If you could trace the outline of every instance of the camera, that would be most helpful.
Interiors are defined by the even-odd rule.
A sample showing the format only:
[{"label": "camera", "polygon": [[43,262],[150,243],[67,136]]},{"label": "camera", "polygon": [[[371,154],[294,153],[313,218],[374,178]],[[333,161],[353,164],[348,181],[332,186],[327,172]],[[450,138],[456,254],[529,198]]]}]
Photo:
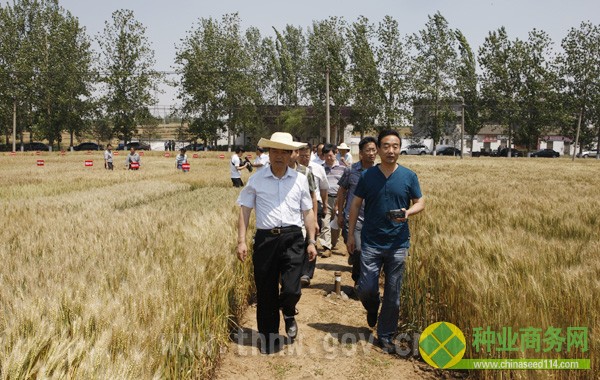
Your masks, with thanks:
[{"label": "camera", "polygon": [[397,210],[391,210],[386,213],[386,216],[389,218],[387,219],[393,220],[398,219],[405,218],[405,211],[400,209],[395,209]]},{"label": "camera", "polygon": [[248,159],[247,156],[244,161],[244,165],[245,165],[249,172],[252,172],[253,171],[253,167],[251,163]]}]

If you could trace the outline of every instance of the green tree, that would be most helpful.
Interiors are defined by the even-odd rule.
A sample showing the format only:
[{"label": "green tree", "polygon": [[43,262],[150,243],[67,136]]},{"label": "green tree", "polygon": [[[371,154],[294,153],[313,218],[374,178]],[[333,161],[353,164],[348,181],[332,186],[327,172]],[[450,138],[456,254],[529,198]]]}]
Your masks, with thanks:
[{"label": "green tree", "polygon": [[380,124],[382,128],[398,128],[403,125],[407,125],[412,116],[410,104],[410,82],[408,79],[408,75],[410,67],[410,57],[406,49],[406,45],[399,31],[398,22],[390,16],[386,16],[379,24],[377,31],[378,46],[376,50],[378,68],[381,78],[381,85],[383,89],[384,103]]},{"label": "green tree", "polygon": [[345,37],[347,26],[343,19],[331,16],[328,20],[313,21],[312,28],[308,29],[307,45],[306,86],[309,100],[318,115],[324,115],[316,118],[313,126],[317,130],[326,124],[325,117],[325,109],[326,89],[325,72],[329,70],[330,95],[332,112],[331,113],[331,125],[333,129],[332,140],[337,143],[339,127],[344,127],[346,121],[342,116],[342,108],[348,105],[350,96],[350,81],[348,70],[347,42]]},{"label": "green tree", "polygon": [[458,94],[462,99],[464,103],[464,131],[469,136],[471,143],[471,153],[475,136],[483,128],[479,118],[479,107],[478,80],[476,72],[476,60],[473,52],[465,36],[460,30],[456,30],[455,35],[458,42],[460,57],[460,62],[457,72],[457,84]]},{"label": "green tree", "polygon": [[600,98],[600,41],[600,27],[589,22],[582,22],[579,28],[572,28],[561,42],[563,52],[558,59],[565,97],[565,104],[566,112],[571,116],[571,123],[565,123],[565,134],[574,138],[576,134],[576,125],[580,115],[582,126],[580,136],[580,147],[589,145],[592,141],[593,129],[586,126],[595,125],[598,141],[597,146],[600,150],[600,110],[598,105]]},{"label": "green tree", "polygon": [[348,38],[350,53],[350,70],[351,84],[350,91],[353,96],[353,117],[352,121],[355,127],[355,131],[359,131],[362,138],[366,132],[374,128],[376,119],[382,111],[384,100],[384,94],[380,82],[379,74],[375,57],[374,50],[370,41],[374,38],[374,26],[364,17],[360,17],[357,21],[352,24],[348,31]]},{"label": "green tree", "polygon": [[117,10],[112,15],[112,21],[106,21],[103,33],[96,38],[101,48],[100,70],[104,93],[103,99],[106,105],[106,109],[114,125],[114,130],[120,139],[127,143],[136,134],[140,116],[146,107],[156,103],[153,93],[157,92],[157,86],[161,76],[153,69],[154,63],[154,53],[146,36],[145,26],[136,20],[131,10]]},{"label": "green tree", "polygon": [[412,44],[416,52],[411,70],[413,81],[413,88],[415,99],[415,113],[419,114],[418,123],[415,119],[414,132],[432,138],[434,145],[434,151],[437,144],[445,134],[456,129],[457,120],[456,113],[452,107],[455,97],[456,81],[456,71],[459,65],[457,59],[455,34],[450,30],[447,20],[438,12],[430,17],[424,29],[413,35]]}]

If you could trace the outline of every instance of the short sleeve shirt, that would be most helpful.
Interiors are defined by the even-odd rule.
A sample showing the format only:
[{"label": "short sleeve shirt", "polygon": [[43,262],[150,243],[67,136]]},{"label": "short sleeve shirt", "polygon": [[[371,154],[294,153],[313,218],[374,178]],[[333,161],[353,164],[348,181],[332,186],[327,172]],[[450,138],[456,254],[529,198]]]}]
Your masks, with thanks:
[{"label": "short sleeve shirt", "polygon": [[241,174],[240,170],[237,169],[237,167],[241,166],[241,162],[240,158],[237,154],[233,154],[235,155],[232,155],[230,164],[231,170],[231,178],[241,178]]},{"label": "short sleeve shirt", "polygon": [[[342,176],[338,182],[339,186],[347,190],[346,203],[344,209],[344,216],[348,220],[350,211],[350,206],[355,195],[354,194],[355,191],[363,170],[361,162],[354,163],[350,168],[347,168]],[[364,201],[360,209],[358,220],[362,222],[364,219]]]},{"label": "short sleeve shirt", "polygon": [[241,191],[237,201],[239,205],[255,209],[256,215],[256,228],[261,229],[269,229],[288,226],[303,226],[302,212],[313,209],[312,200],[309,189],[307,177],[298,173],[294,169],[287,168],[286,172],[282,178],[278,178],[267,168],[251,176],[246,186]]},{"label": "short sleeve shirt", "polygon": [[387,218],[386,213],[391,210],[404,208],[409,209],[412,199],[417,199],[422,197],[421,191],[417,175],[412,171],[400,165],[387,179],[377,165],[363,172],[355,190],[355,195],[364,199],[364,221],[361,233],[362,244],[377,249],[389,249],[408,248],[410,237],[408,223],[397,223]]}]

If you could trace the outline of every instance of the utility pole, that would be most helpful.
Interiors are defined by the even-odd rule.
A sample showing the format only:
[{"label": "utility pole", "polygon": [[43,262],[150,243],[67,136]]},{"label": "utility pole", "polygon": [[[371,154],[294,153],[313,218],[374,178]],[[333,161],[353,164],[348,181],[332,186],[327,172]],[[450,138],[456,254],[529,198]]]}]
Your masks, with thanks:
[{"label": "utility pole", "polygon": [[576,134],[576,138],[575,142],[574,151],[572,155],[572,162],[573,160],[574,162],[577,151],[577,147],[579,142],[579,138],[581,123],[582,122],[583,106],[580,112],[578,121],[578,125]]},{"label": "utility pole", "polygon": [[17,101],[15,97],[13,105],[13,127],[12,146],[12,152],[16,152],[16,123],[17,105]]},{"label": "utility pole", "polygon": [[463,96],[460,97],[462,103],[461,122],[461,149],[460,158],[463,159],[464,151],[464,137],[465,117],[465,101]]},{"label": "utility pole", "polygon": [[329,67],[327,67],[326,72],[326,143],[330,143],[331,136],[330,135],[330,104],[329,83]]}]

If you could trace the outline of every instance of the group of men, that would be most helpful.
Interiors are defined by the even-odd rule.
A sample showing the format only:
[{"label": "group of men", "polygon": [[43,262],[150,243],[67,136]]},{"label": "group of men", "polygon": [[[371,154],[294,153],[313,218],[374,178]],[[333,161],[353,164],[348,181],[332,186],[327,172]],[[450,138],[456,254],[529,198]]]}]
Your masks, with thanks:
[{"label": "group of men", "polygon": [[[125,160],[125,168],[129,170],[136,170],[140,169],[141,165],[141,159],[140,155],[136,151],[134,147],[131,147],[129,152]],[[114,170],[113,159],[114,155],[111,144],[108,144],[104,153],[104,159],[105,163],[104,165],[105,169],[110,170]]]},{"label": "group of men", "polygon": [[[385,352],[395,352],[394,336],[396,332],[399,316],[401,282],[409,246],[408,217],[424,210],[424,203],[416,173],[396,163],[400,155],[401,139],[396,130],[385,130],[377,138],[365,137],[359,143],[359,161],[352,164],[352,156],[339,148],[347,148],[344,143],[337,147],[329,144],[320,144],[311,159],[311,145],[293,141],[291,134],[279,132],[273,134],[270,139],[261,139],[258,144],[262,149],[269,148],[269,163],[252,175],[236,201],[240,205],[237,256],[243,263],[248,255],[246,235],[252,208],[257,215],[252,258],[257,295],[257,323],[262,342],[260,352],[271,353],[279,340],[280,310],[283,315],[286,334],[292,340],[297,337],[296,307],[301,295],[301,286],[310,284],[317,252],[316,239],[319,234],[323,257],[330,256],[341,229],[348,250],[358,297],[367,311],[367,322],[370,327],[377,327],[378,342]],[[385,274],[384,296],[380,301],[379,279],[382,268]],[[378,154],[382,163],[374,165]],[[238,171],[242,168],[236,161]]]}]

